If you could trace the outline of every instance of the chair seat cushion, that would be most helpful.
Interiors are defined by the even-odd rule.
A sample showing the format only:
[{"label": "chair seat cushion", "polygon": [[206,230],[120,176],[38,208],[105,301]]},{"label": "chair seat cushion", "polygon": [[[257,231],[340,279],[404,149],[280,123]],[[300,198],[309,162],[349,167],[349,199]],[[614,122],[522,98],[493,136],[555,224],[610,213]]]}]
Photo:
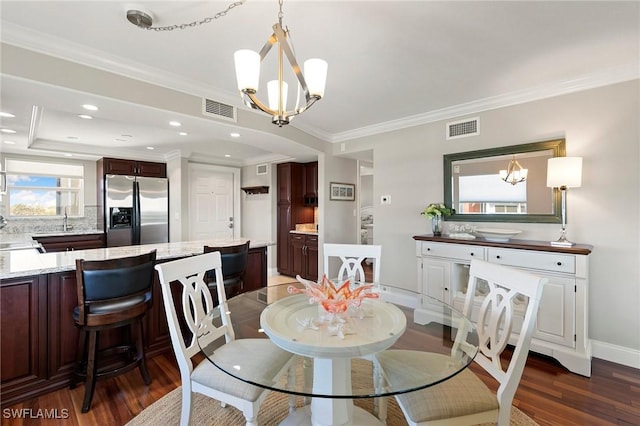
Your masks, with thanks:
[{"label": "chair seat cushion", "polygon": [[[142,295],[105,302],[88,304],[89,310],[86,314],[97,315],[107,314],[121,311],[125,311],[133,307],[142,303],[148,303],[151,299],[151,293],[149,292]],[[79,306],[76,306],[73,311],[73,318],[76,323],[79,319]]]},{"label": "chair seat cushion", "polygon": [[[443,382],[421,390],[395,396],[408,417],[415,423],[465,416],[473,414],[498,410],[499,406],[495,393],[488,389],[486,385],[469,369],[465,369],[455,376]],[[398,351],[390,350],[378,355],[378,360],[381,364],[384,376],[389,383],[396,386],[402,386],[408,377],[417,377],[421,375],[429,374],[429,365],[435,363],[450,362],[450,357],[442,355],[411,351]],[[442,368],[437,366],[436,371]]]},{"label": "chair seat cushion", "polygon": [[[217,349],[214,356],[227,360],[234,360],[243,367],[244,374],[264,383],[264,378],[276,381],[277,375],[291,358],[291,354],[277,347],[269,339],[239,339],[230,342]],[[194,370],[191,376],[192,380],[203,385],[245,400],[256,401],[265,389],[244,382],[229,375],[216,367],[208,360],[203,360]]]}]

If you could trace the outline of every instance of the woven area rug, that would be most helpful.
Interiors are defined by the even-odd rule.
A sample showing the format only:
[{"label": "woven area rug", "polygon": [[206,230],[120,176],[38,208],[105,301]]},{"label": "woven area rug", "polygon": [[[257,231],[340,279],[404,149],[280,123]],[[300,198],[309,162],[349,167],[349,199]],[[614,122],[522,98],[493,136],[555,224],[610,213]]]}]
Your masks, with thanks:
[{"label": "woven area rug", "polygon": [[[194,394],[191,421],[191,425],[209,425],[220,426],[245,425],[245,418],[240,411],[234,407],[230,406],[223,408],[218,401],[199,394]],[[127,424],[127,426],[143,426],[161,424],[165,426],[176,425],[180,424],[181,398],[181,388],[179,387],[145,409]],[[277,392],[270,392],[261,407],[258,417],[258,425],[263,426],[274,426],[279,424],[288,414],[289,395]],[[362,360],[354,360],[352,371],[352,381],[354,386],[360,382],[370,382],[372,377],[371,364]],[[388,398],[388,407],[387,426],[398,426],[407,425],[402,412],[394,398]],[[516,408],[512,406],[511,425],[520,426],[537,426],[536,422]],[[353,404],[373,413],[373,399],[355,399]],[[297,405],[301,406],[303,402],[302,397],[297,397]]]}]

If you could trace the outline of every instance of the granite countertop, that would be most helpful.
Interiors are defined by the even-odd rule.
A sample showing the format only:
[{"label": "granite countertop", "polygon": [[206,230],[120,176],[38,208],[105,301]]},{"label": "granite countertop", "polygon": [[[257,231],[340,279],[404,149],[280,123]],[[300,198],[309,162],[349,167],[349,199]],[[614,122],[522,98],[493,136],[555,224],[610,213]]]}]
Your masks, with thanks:
[{"label": "granite countertop", "polygon": [[314,235],[318,235],[318,233],[317,231],[313,231],[295,230],[290,230],[289,232],[293,234],[297,234]]},{"label": "granite countertop", "polygon": [[[129,246],[47,253],[40,253],[35,249],[0,251],[0,279],[4,279],[75,270],[75,259],[100,260],[138,255],[157,249],[157,260],[164,260],[194,255],[202,254],[205,245],[214,246],[226,246],[244,243],[247,239],[215,239]],[[250,248],[266,247],[275,244],[271,242],[250,240]],[[64,235],[70,235],[69,231]]]}]

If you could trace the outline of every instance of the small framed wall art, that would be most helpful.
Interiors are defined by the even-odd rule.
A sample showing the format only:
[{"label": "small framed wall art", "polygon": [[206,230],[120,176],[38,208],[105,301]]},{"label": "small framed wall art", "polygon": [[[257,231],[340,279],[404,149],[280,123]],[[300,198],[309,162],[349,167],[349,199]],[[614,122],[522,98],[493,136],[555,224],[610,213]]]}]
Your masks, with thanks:
[{"label": "small framed wall art", "polygon": [[330,185],[330,200],[347,201],[355,201],[355,184],[331,182]]}]

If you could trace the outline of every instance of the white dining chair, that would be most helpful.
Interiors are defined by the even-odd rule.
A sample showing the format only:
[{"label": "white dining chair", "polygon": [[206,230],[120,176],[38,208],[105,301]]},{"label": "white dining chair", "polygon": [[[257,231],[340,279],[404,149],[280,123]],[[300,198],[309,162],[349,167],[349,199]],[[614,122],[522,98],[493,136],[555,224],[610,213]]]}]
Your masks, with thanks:
[{"label": "white dining chair", "polygon": [[[476,323],[479,345],[479,350],[474,360],[500,384],[496,393],[492,392],[470,369],[466,369],[457,375],[439,384],[421,390],[395,396],[409,425],[472,425],[488,422],[496,422],[500,426],[508,426],[510,422],[511,406],[527,359],[543,287],[547,279],[510,267],[474,259],[471,263],[470,272],[463,313],[468,318],[473,318]],[[393,383],[403,380],[402,374],[413,369],[417,371],[424,370],[424,357],[416,356],[415,351],[389,350],[376,355],[383,380],[393,388]],[[501,360],[501,355],[514,331],[516,339],[510,360]],[[481,303],[475,294],[479,284],[488,287]],[[514,310],[524,311],[521,328],[513,331],[514,323],[519,322]],[[459,330],[453,348],[465,350],[465,345],[460,343],[463,330]],[[380,413],[386,414],[386,410],[381,408]],[[476,316],[473,308],[479,308]]]},{"label": "white dining chair", "polygon": [[[382,247],[378,245],[346,244],[325,243],[323,246],[324,266],[324,274],[329,278],[345,279],[352,277],[357,281],[366,282],[365,273],[361,262],[371,259],[373,262],[373,283],[379,283],[380,279],[380,264]],[[336,258],[340,259],[341,263],[337,275],[332,277],[330,267],[330,258]]]},{"label": "white dining chair", "polygon": [[[181,375],[182,393],[181,425],[185,426],[189,424],[192,404],[192,393],[196,392],[213,398],[221,402],[223,406],[227,404],[234,406],[243,412],[247,425],[257,425],[257,417],[260,405],[268,393],[265,389],[248,384],[225,373],[212,364],[207,358],[194,367],[192,359],[199,352],[201,347],[224,337],[225,343],[216,350],[216,355],[238,360],[243,367],[260,373],[261,376],[272,373],[274,380],[285,373],[292,355],[274,345],[270,340],[265,338],[247,339],[236,339],[228,311],[222,271],[220,251],[198,255],[155,265],[159,276],[171,340]],[[219,327],[204,319],[215,307],[207,284],[206,271],[213,271],[216,278],[219,307]],[[180,297],[173,298],[172,283],[180,284]],[[186,338],[181,329],[181,322],[188,329]],[[200,338],[200,346],[195,338],[197,333],[207,336]],[[294,401],[290,398],[290,410],[293,410]]]}]

